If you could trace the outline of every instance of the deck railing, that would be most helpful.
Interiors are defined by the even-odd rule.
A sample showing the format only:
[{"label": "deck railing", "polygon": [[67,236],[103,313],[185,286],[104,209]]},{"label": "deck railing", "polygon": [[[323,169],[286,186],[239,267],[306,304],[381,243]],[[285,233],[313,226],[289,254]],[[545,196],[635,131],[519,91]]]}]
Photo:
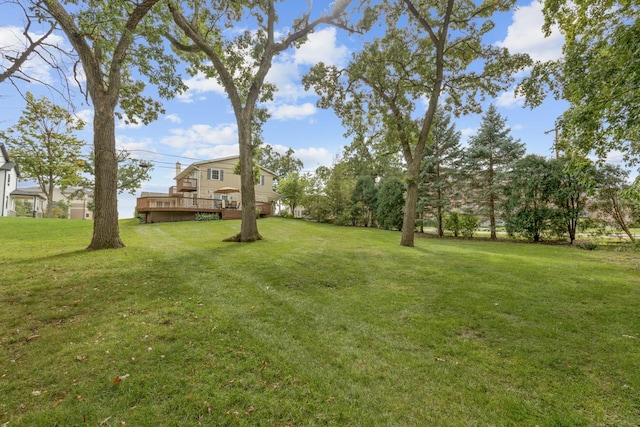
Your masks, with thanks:
[{"label": "deck railing", "polygon": [[193,178],[182,178],[177,181],[177,190],[181,192],[184,191],[196,191],[197,189],[197,179]]},{"label": "deck railing", "polygon": [[180,197],[141,197],[137,199],[137,209],[139,212],[143,212],[151,210],[191,210],[195,211],[206,210],[215,210],[223,208],[222,200],[200,198]]},{"label": "deck railing", "polygon": [[[138,212],[161,211],[198,211],[202,212],[213,211],[217,211],[230,208],[229,202],[217,199],[193,198],[186,196],[182,197],[170,196],[157,196],[155,197],[141,197],[137,199],[136,207]],[[256,202],[256,207],[260,209],[262,215],[270,215],[272,211],[270,203]],[[241,209],[240,205],[237,209]]]}]

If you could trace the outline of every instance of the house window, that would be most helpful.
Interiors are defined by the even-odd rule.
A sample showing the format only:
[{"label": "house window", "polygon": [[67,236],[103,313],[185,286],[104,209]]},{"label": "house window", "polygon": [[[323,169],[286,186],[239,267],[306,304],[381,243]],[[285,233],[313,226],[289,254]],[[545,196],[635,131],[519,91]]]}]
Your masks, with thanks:
[{"label": "house window", "polygon": [[259,184],[259,185],[264,186],[265,184],[265,177],[264,175],[260,175]]},{"label": "house window", "polygon": [[223,170],[209,168],[208,170],[207,168],[207,179],[210,180],[216,180],[223,181]]}]

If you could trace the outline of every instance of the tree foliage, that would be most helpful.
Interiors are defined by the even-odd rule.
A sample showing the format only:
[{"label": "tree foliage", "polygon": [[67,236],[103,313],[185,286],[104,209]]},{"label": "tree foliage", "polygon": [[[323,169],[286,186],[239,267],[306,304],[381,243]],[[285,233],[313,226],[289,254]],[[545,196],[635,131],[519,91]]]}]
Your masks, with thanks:
[{"label": "tree foliage", "polygon": [[555,204],[558,210],[557,220],[560,228],[562,228],[568,233],[571,245],[576,240],[576,231],[580,220],[584,215],[587,204],[588,196],[593,193],[595,182],[595,168],[592,162],[585,158],[577,157],[562,157],[550,161],[552,168],[551,184],[553,188],[553,192],[552,196]]},{"label": "tree foliage", "polygon": [[54,104],[45,98],[35,98],[29,91],[26,95],[27,105],[17,124],[3,132],[0,132],[0,136],[6,141],[12,156],[20,166],[22,177],[34,179],[47,199],[47,216],[51,219],[54,215],[54,189],[63,190],[70,186],[77,185],[80,181],[81,164],[80,159],[84,142],[74,136],[74,132],[80,130],[84,127],[84,123],[72,115],[64,108]]},{"label": "tree foliage", "polygon": [[552,177],[553,173],[552,166],[548,160],[543,157],[535,155],[529,155],[517,161],[514,165],[505,189],[505,199],[503,207],[505,226],[508,233],[522,235],[535,242],[540,241],[544,233],[552,231],[553,223],[557,210],[553,204],[553,194],[557,190],[553,185]]},{"label": "tree foliage", "polygon": [[286,151],[284,155],[274,150],[273,147],[268,144],[263,144],[256,149],[256,160],[259,165],[275,173],[279,177],[284,177],[291,173],[299,173],[304,166],[302,161],[295,157],[295,152],[291,147]]},{"label": "tree foliage", "polygon": [[[169,97],[185,88],[175,70],[176,60],[164,53],[164,47],[161,43],[160,27],[150,19],[152,10],[160,0],[144,0],[134,3],[120,0],[107,2],[92,0],[78,3],[70,1],[50,0],[43,2],[32,0],[33,7],[43,18],[52,17],[62,29],[79,57],[86,85],[83,89],[94,105],[93,130],[93,148],[95,155],[95,203],[93,235],[88,249],[103,249],[124,247],[119,232],[117,202],[118,176],[118,155],[115,145],[115,117],[119,116],[127,122],[146,124],[156,119],[162,108],[160,102],[144,92],[146,86],[144,80],[135,80],[134,73],[136,69],[158,88],[158,93],[162,96]],[[144,34],[146,39],[139,38],[139,34]]]},{"label": "tree foliage", "polygon": [[506,125],[506,119],[500,115],[494,105],[490,105],[483,117],[479,132],[469,139],[469,146],[465,154],[466,173],[468,174],[476,203],[481,207],[481,211],[490,221],[490,236],[493,241],[497,238],[496,229],[496,220],[504,184],[507,182],[508,173],[513,163],[524,155],[525,151],[524,145],[510,135],[510,130]]},{"label": "tree foliage", "polygon": [[[117,174],[118,188],[118,194],[128,193],[132,195],[142,186],[142,183],[151,179],[150,173],[153,169],[152,163],[137,158],[133,158],[129,152],[125,150],[118,150],[117,154],[118,166]],[[81,185],[81,190],[76,195],[85,194],[93,195],[95,184],[95,158],[93,150],[88,157],[81,162],[83,169],[84,175]]]},{"label": "tree foliage", "polygon": [[549,32],[556,25],[565,37],[564,56],[559,60],[536,64],[529,78],[525,79],[518,91],[526,95],[528,104],[532,106],[539,106],[549,91],[557,97],[569,101],[569,108],[561,117],[559,121],[562,148],[580,149],[583,156],[594,150],[602,160],[614,150],[620,150],[630,166],[640,161],[640,62],[640,6],[637,1],[593,0],[586,2],[576,2],[565,0],[544,0],[545,31]]},{"label": "tree foliage", "polygon": [[418,192],[419,197],[418,204],[420,213],[430,212],[436,219],[437,234],[441,238],[444,234],[444,215],[454,196],[455,185],[459,178],[460,161],[462,156],[462,150],[460,146],[460,132],[456,131],[455,124],[451,124],[451,118],[442,109],[438,109],[434,118],[429,142],[426,146],[423,161],[420,172],[420,182]]},{"label": "tree foliage", "polygon": [[378,190],[375,182],[373,178],[369,176],[363,176],[358,178],[352,192],[351,199],[352,207],[351,205],[352,218],[355,225],[361,224],[367,227],[376,223],[375,214],[377,206]]},{"label": "tree foliage", "polygon": [[[168,6],[177,28],[167,36],[176,50],[183,58],[191,63],[190,72],[203,73],[208,77],[217,79],[224,89],[232,106],[238,127],[239,150],[241,171],[242,217],[241,231],[233,240],[249,242],[261,239],[255,215],[255,190],[253,185],[252,162],[258,141],[253,140],[258,125],[266,120],[266,112],[257,108],[257,103],[272,99],[275,86],[264,81],[275,57],[290,47],[304,42],[308,34],[321,24],[336,24],[344,27],[344,13],[351,0],[334,2],[332,11],[311,21],[311,12],[295,20],[283,34],[278,34],[279,13],[276,6],[279,2],[274,0],[226,2],[194,0],[180,3],[169,2]],[[228,31],[241,27],[248,29],[237,31]]]},{"label": "tree foliage", "polygon": [[295,215],[295,210],[298,206],[302,205],[307,195],[307,191],[310,185],[308,177],[301,175],[296,171],[287,173],[287,175],[279,180],[276,187],[276,191],[281,195],[281,199],[289,208],[291,213]]},{"label": "tree foliage", "polygon": [[[478,111],[479,105],[477,98],[479,94],[495,94],[508,86],[511,81],[511,73],[528,63],[528,56],[511,56],[507,51],[482,41],[494,25],[489,18],[496,12],[509,10],[514,4],[511,0],[489,1],[478,4],[464,0],[431,1],[421,2],[404,0],[400,1],[382,1],[366,11],[360,26],[367,28],[379,17],[384,22],[385,34],[366,43],[361,51],[355,54],[347,69],[342,70],[319,63],[305,79],[306,87],[314,86],[323,99],[318,103],[321,107],[334,109],[350,132],[365,142],[381,135],[389,145],[395,144],[395,150],[401,152],[407,165],[407,193],[401,245],[413,246],[414,227],[420,166],[441,94],[446,93],[447,105],[458,113]],[[425,98],[429,101],[426,110],[419,108]],[[484,65],[479,70],[471,63]]]},{"label": "tree foliage", "polygon": [[629,186],[628,180],[629,172],[618,166],[606,164],[598,168],[596,175],[596,190],[594,200],[590,208],[599,213],[600,217],[604,220],[613,224],[623,230],[632,241],[636,240],[629,227],[630,221],[633,221],[634,217],[640,215],[640,200],[624,192]]},{"label": "tree foliage", "polygon": [[403,209],[405,202],[405,186],[400,179],[394,177],[381,180],[377,196],[377,202],[376,217],[380,227],[390,230],[401,230],[403,226],[403,217],[404,219]]}]

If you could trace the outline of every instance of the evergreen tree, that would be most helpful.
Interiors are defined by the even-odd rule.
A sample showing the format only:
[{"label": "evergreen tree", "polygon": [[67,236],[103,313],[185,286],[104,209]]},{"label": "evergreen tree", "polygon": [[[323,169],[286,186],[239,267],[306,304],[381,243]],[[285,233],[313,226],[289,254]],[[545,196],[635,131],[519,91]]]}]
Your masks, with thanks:
[{"label": "evergreen tree", "polygon": [[467,172],[469,177],[473,196],[482,213],[489,219],[491,239],[496,240],[496,219],[503,187],[507,179],[507,173],[513,163],[524,155],[526,146],[518,140],[514,140],[510,133],[510,129],[506,125],[506,119],[501,116],[494,105],[490,105],[482,120],[478,133],[469,139],[469,147],[466,152],[465,160]]},{"label": "evergreen tree", "polygon": [[392,177],[383,180],[378,191],[378,200],[376,216],[380,226],[385,229],[392,229],[401,230],[403,225],[403,214],[405,186],[400,179]]},{"label": "evergreen tree", "polygon": [[443,215],[449,205],[453,194],[459,163],[462,153],[460,146],[460,132],[455,130],[455,124],[450,124],[450,116],[446,115],[442,109],[438,109],[435,116],[431,131],[430,140],[426,147],[420,174],[418,211],[423,213],[429,211],[436,217],[438,236],[442,238],[444,234]]},{"label": "evergreen tree", "polygon": [[368,176],[358,178],[352,193],[352,217],[355,225],[361,223],[366,227],[375,222],[375,213],[377,201],[377,190],[374,179]]}]

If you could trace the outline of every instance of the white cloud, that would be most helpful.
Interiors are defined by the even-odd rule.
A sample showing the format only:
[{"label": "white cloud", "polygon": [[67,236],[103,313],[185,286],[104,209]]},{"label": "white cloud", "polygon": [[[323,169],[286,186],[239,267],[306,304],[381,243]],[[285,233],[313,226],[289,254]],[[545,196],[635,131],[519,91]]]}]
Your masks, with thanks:
[{"label": "white cloud", "polygon": [[331,152],[324,148],[309,147],[307,148],[303,148],[295,149],[295,157],[296,157],[303,161],[305,170],[314,170],[320,166],[331,166],[333,160],[333,156]]},{"label": "white cloud", "polygon": [[459,130],[461,135],[461,145],[463,146],[467,146],[469,142],[467,142],[469,138],[477,133],[478,129],[479,128],[472,128],[468,127]]},{"label": "white cloud", "polygon": [[118,119],[116,116],[116,129],[135,129],[140,128],[144,125],[140,119],[137,119],[137,123],[131,123],[133,122],[125,123],[130,120],[129,119],[126,113],[121,113],[122,115],[122,119]]},{"label": "white cloud", "polygon": [[282,121],[287,120],[299,120],[314,115],[316,111],[316,107],[310,103],[305,103],[301,105],[282,104],[284,105],[270,105],[268,108],[270,114],[273,119]]},{"label": "white cloud", "polygon": [[511,53],[527,53],[535,60],[545,61],[558,59],[562,57],[562,48],[564,41],[562,34],[554,27],[550,37],[545,37],[542,31],[544,20],[542,13],[542,5],[538,0],[534,0],[527,6],[521,6],[513,13],[513,23],[508,27],[507,36],[503,41],[497,43],[498,46],[508,48]]},{"label": "white cloud", "polygon": [[274,62],[267,76],[266,80],[276,86],[277,90],[273,96],[278,100],[283,100],[294,101],[301,97],[304,97],[310,94],[310,92],[306,92],[301,84],[302,74],[301,70],[293,61],[290,55],[286,55]]},{"label": "white cloud", "polygon": [[522,107],[524,104],[525,98],[521,96],[516,96],[516,95],[513,89],[508,91],[501,93],[498,97],[496,101],[496,106],[506,108],[510,108],[515,106]]},{"label": "white cloud", "polygon": [[174,114],[169,114],[164,117],[164,119],[169,121],[173,123],[181,123],[182,120],[181,119],[178,115]]},{"label": "white cloud", "polygon": [[[155,159],[159,159],[161,155],[152,153],[154,151],[154,141],[150,138],[132,138],[125,135],[116,135],[116,146],[118,150],[123,149],[132,153],[136,153],[134,156],[136,158],[142,158],[150,160]],[[144,150],[141,152],[135,152],[139,150]]]},{"label": "white cloud", "polygon": [[275,102],[294,102],[301,98],[314,95],[313,92],[305,91],[301,83],[303,73],[311,66],[321,62],[326,64],[342,66],[346,63],[350,50],[345,46],[337,42],[337,29],[330,27],[316,32],[309,35],[307,42],[289,54],[281,54],[274,62],[267,76],[266,80],[276,86]]},{"label": "white cloud", "polygon": [[204,144],[207,145],[213,144],[218,145],[237,143],[237,125],[229,123],[227,124],[220,124],[215,127],[205,124],[200,124],[194,125],[186,129],[180,128],[169,130],[170,135],[161,139],[161,143],[177,148],[190,147],[196,148]]},{"label": "white cloud", "polygon": [[310,34],[307,41],[295,51],[294,58],[296,64],[312,66],[320,62],[330,65],[342,66],[346,61],[350,50],[346,46],[337,44],[337,30],[333,27],[329,27]]},{"label": "white cloud", "polygon": [[236,156],[239,152],[237,144],[228,144],[224,145],[217,145],[213,147],[204,147],[186,150],[182,155],[188,157],[193,158],[197,158],[205,160],[218,158],[225,157]]},{"label": "white cloud", "polygon": [[80,119],[86,124],[84,125],[89,125],[93,122],[94,110],[90,109],[84,109],[76,112],[75,111],[75,116],[79,119]]},{"label": "white cloud", "polygon": [[215,78],[208,78],[202,73],[198,73],[197,75],[184,81],[185,85],[189,88],[186,92],[179,94],[176,98],[185,103],[192,103],[195,95],[211,92],[221,95],[227,95],[222,85],[219,84]]}]

